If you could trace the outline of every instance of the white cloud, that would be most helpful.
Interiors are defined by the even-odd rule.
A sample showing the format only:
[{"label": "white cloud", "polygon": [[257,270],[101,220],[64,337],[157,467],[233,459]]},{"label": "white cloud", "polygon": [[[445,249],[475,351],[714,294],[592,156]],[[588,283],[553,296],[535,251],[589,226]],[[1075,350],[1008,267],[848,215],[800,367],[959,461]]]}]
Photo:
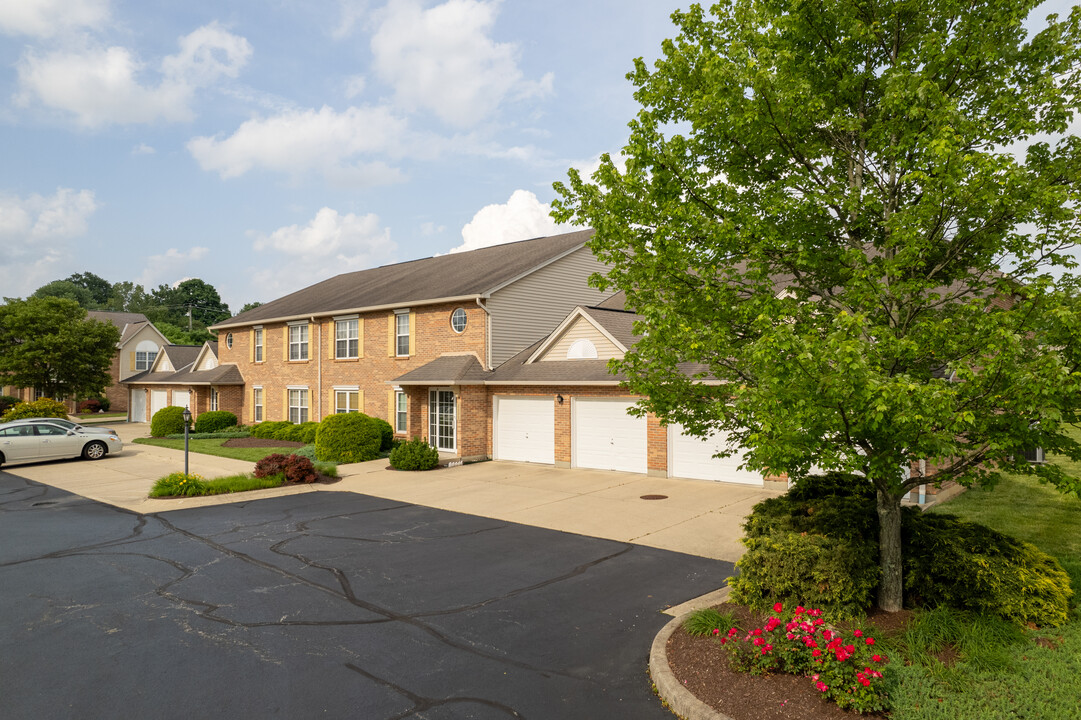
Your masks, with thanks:
[{"label": "white cloud", "polygon": [[339,0],[340,11],[338,24],[332,30],[331,35],[336,39],[342,39],[351,35],[356,25],[367,14],[368,4],[367,0]]},{"label": "white cloud", "polygon": [[376,72],[380,78],[394,87],[396,102],[406,110],[428,109],[449,124],[461,127],[473,125],[489,117],[507,97],[520,99],[551,94],[553,76],[549,73],[537,82],[525,81],[518,65],[518,47],[512,43],[497,43],[490,36],[498,11],[499,1],[451,0],[426,10],[418,0],[391,0],[378,17],[378,27],[371,40]]},{"label": "white cloud", "polygon": [[89,127],[117,124],[190,121],[194,116],[190,106],[196,90],[213,84],[223,77],[235,77],[251,55],[251,46],[245,38],[230,34],[212,22],[179,39],[180,53],[164,58],[161,64],[161,79],[155,86],[141,81],[146,66],[127,49],[118,46],[77,51],[57,51],[41,55],[31,52],[24,54],[17,66],[19,89],[15,102],[25,108],[36,101],[47,107],[74,115],[79,124]]},{"label": "white cloud", "polygon": [[366,78],[362,75],[355,75],[346,78],[344,85],[344,94],[347,99],[352,99],[363,93],[366,86]]},{"label": "white cloud", "polygon": [[197,263],[208,255],[209,249],[205,247],[195,246],[182,251],[176,248],[169,248],[165,253],[148,256],[142,273],[137,282],[149,290],[163,283],[173,285],[189,277],[184,274],[184,270],[193,263]]},{"label": "white cloud", "polygon": [[151,155],[156,153],[155,148],[144,143],[141,143],[136,146],[131,151],[133,155]]},{"label": "white cloud", "polygon": [[98,207],[93,191],[60,188],[51,196],[32,195],[25,197],[0,194],[0,284],[4,295],[26,296],[43,283],[56,278],[56,270],[71,263],[73,255],[68,241],[87,233],[89,219]]},{"label": "white cloud", "polygon": [[[597,154],[591,158],[583,160],[572,161],[569,163],[570,168],[578,170],[583,180],[590,180],[592,176],[601,166],[601,154]],[[610,155],[612,162],[620,173],[626,173],[626,158],[618,152]]]},{"label": "white cloud", "polygon": [[568,230],[568,226],[558,224],[550,216],[550,205],[540,202],[534,193],[524,190],[516,190],[505,204],[494,204],[486,206],[477,212],[471,221],[462,228],[463,243],[449,252],[467,251],[489,246],[555,234]]},{"label": "white cloud", "polygon": [[420,231],[421,235],[426,237],[440,234],[446,229],[444,225],[437,225],[436,223],[428,221],[421,224]]},{"label": "white cloud", "polygon": [[261,294],[272,296],[342,273],[371,267],[394,260],[397,247],[390,237],[390,230],[381,226],[378,216],[370,213],[363,215],[348,213],[343,215],[328,207],[322,207],[307,224],[283,226],[267,235],[253,232],[253,248],[258,252],[270,254],[274,261],[274,266],[253,272],[255,284]]},{"label": "white cloud", "polygon": [[26,35],[41,38],[48,38],[82,28],[94,28],[102,26],[109,18],[109,0],[8,0],[0,4],[0,33],[11,35]]},{"label": "white cloud", "polygon": [[398,182],[404,179],[402,172],[381,161],[362,161],[359,156],[377,153],[395,154],[403,145],[407,131],[406,122],[382,107],[351,107],[340,113],[325,105],[319,110],[291,110],[275,116],[245,121],[230,137],[195,137],[186,146],[203,170],[218,172],[222,178],[238,177],[255,168],[262,168],[297,176],[312,171],[322,172],[331,180],[348,184],[376,185]]}]

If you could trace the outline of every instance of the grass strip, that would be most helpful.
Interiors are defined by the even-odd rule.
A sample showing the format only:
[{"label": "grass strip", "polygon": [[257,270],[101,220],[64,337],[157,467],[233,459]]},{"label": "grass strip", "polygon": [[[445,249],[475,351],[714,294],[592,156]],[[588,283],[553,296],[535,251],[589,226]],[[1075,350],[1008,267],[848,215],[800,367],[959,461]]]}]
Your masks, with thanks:
[{"label": "grass strip", "polygon": [[279,487],[285,484],[284,476],[278,475],[257,478],[250,474],[244,473],[206,481],[197,475],[191,475],[185,480],[182,472],[174,474],[158,480],[149,493],[149,497],[193,497],[226,494],[254,490]]},{"label": "grass strip", "polygon": [[[227,439],[218,438],[216,439],[201,439],[189,440],[189,450],[192,452],[252,462],[256,462],[267,455],[277,453],[289,455],[295,453],[297,448],[289,447],[257,447],[253,448],[223,447]],[[180,450],[184,450],[184,439],[156,438],[136,438],[134,443]]]}]

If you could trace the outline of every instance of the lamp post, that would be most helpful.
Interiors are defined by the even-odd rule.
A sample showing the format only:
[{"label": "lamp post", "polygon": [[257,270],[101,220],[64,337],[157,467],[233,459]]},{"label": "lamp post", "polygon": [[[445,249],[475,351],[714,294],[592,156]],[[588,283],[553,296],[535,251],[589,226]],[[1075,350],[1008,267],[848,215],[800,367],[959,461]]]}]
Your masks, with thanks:
[{"label": "lamp post", "polygon": [[183,413],[184,423],[185,451],[184,460],[185,458],[185,464],[184,468],[185,478],[188,476],[189,466],[189,428],[192,416],[192,415],[188,407],[186,406]]}]

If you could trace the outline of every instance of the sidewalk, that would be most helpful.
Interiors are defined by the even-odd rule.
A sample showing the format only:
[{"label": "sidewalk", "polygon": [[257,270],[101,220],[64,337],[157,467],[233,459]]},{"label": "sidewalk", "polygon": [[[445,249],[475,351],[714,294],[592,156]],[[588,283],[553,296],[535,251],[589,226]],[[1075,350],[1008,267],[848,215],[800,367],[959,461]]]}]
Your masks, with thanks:
[{"label": "sidewalk", "polygon": [[[743,553],[741,524],[755,503],[779,493],[757,487],[699,481],[652,478],[630,473],[573,469],[500,461],[484,462],[417,473],[393,471],[385,459],[338,466],[342,481],[329,485],[287,486],[232,495],[175,499],[151,499],[146,496],[156,479],[183,469],[183,451],[131,443],[134,438],[148,435],[148,424],[116,424],[116,428],[125,444],[122,454],[92,463],[78,460],[6,467],[2,471],[51,486],[141,514],[233,503],[311,492],[352,492],[556,530],[638,544],[734,562]],[[253,463],[190,452],[189,470],[209,479],[253,470]],[[664,499],[642,499],[660,494]]]}]

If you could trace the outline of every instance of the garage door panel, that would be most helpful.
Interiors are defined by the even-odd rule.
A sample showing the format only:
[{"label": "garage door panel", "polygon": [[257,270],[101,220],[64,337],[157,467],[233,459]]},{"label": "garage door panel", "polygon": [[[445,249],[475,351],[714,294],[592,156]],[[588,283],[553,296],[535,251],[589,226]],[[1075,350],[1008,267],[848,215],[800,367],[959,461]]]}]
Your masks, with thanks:
[{"label": "garage door panel", "polygon": [[136,390],[130,390],[130,399],[129,406],[131,414],[131,422],[147,422],[146,411],[146,396],[145,391],[140,389]]},{"label": "garage door panel", "polygon": [[738,469],[743,460],[742,452],[726,458],[717,458],[712,455],[728,448],[726,433],[719,433],[707,439],[703,439],[690,435],[685,435],[681,426],[672,424],[669,428],[669,451],[671,459],[671,473],[672,477],[737,483],[761,486],[764,482],[760,473]]},{"label": "garage door panel", "polygon": [[167,390],[151,390],[150,395],[150,400],[151,406],[150,411],[151,419],[160,410],[167,406]]},{"label": "garage door panel", "polygon": [[627,411],[634,405],[634,401],[620,401],[584,399],[576,399],[574,407],[573,430],[575,446],[575,463],[576,467],[646,473],[648,467],[646,418],[631,416]]},{"label": "garage door panel", "polygon": [[554,401],[549,397],[496,397],[495,399],[495,434],[493,455],[495,459],[554,464]]}]

